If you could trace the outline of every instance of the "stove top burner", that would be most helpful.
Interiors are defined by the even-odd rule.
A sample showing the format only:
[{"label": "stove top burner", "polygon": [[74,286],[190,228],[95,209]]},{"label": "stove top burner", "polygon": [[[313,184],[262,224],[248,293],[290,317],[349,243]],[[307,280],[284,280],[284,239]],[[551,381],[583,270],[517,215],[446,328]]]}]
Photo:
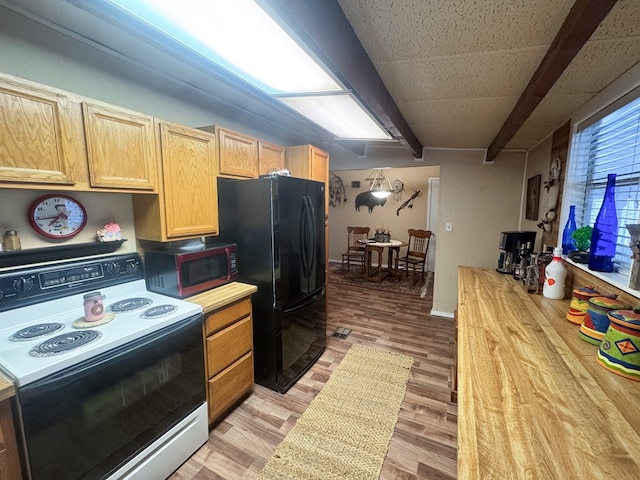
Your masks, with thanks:
[{"label": "stove top burner", "polygon": [[129,312],[143,308],[153,303],[151,299],[144,297],[135,297],[123,300],[122,300],[112,304],[109,308],[112,312],[121,313],[125,312]]},{"label": "stove top burner", "polygon": [[177,310],[179,310],[177,306],[169,304],[162,304],[150,308],[141,313],[140,317],[144,319],[152,319],[164,317],[171,314]]},{"label": "stove top burner", "polygon": [[43,323],[24,328],[16,332],[9,337],[9,341],[15,342],[26,341],[30,340],[51,334],[63,328],[65,324],[59,323]]},{"label": "stove top burner", "polygon": [[36,357],[47,357],[61,354],[99,339],[103,335],[95,330],[82,330],[80,331],[73,331],[50,338],[32,348],[29,352],[30,355]]}]

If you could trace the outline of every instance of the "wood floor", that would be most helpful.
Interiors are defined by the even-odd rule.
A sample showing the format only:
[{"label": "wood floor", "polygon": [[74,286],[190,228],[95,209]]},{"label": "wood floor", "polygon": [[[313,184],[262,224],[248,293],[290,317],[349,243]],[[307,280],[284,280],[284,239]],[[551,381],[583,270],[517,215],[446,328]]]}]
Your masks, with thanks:
[{"label": "wood floor", "polygon": [[445,480],[456,478],[457,447],[457,406],[450,403],[449,385],[453,355],[454,328],[452,319],[430,316],[432,293],[431,288],[425,298],[384,292],[330,283],[328,287],[328,336],[339,326],[353,330],[345,340],[329,336],[326,351],[301,380],[283,396],[256,384],[249,396],[211,430],[208,442],[171,476],[172,480],[184,479],[215,480],[254,479],[277,447],[327,380],[353,343],[363,343],[412,356],[414,360],[407,391],[380,478],[385,479],[422,479]]}]

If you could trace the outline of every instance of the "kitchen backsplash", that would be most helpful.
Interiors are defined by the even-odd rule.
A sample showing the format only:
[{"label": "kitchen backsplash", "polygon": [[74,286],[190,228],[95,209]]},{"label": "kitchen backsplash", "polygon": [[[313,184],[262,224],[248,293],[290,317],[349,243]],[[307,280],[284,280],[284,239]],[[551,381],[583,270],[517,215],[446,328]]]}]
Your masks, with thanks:
[{"label": "kitchen backsplash", "polygon": [[16,230],[21,239],[22,249],[37,248],[50,246],[69,245],[96,241],[96,231],[109,222],[114,222],[120,225],[122,232],[122,238],[127,240],[118,251],[118,253],[128,253],[136,251],[135,231],[133,217],[132,196],[128,194],[117,193],[63,192],[82,203],[87,211],[87,223],[83,230],[73,238],[60,240],[47,239],[37,234],[30,226],[27,215],[28,208],[32,201],[46,193],[55,193],[56,191],[29,190],[0,188],[0,233],[1,234],[8,230]]}]

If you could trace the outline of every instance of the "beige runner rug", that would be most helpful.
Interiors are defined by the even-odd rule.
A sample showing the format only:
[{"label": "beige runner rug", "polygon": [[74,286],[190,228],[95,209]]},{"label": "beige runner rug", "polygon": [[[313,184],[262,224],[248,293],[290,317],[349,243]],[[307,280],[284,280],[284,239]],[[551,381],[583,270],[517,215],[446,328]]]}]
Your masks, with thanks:
[{"label": "beige runner rug", "polygon": [[395,426],[413,361],[410,357],[362,345],[354,344],[332,374],[328,381],[279,446],[257,478],[261,480],[302,480],[355,479],[361,480],[378,479]]}]

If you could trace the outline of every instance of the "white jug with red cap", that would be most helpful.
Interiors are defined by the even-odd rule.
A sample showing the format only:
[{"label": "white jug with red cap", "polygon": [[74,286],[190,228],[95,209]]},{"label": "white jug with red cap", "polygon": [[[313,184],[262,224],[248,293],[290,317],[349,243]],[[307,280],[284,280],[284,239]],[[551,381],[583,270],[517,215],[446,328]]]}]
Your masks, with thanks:
[{"label": "white jug with red cap", "polygon": [[567,274],[567,270],[562,259],[562,249],[558,247],[554,248],[552,261],[546,266],[545,271],[546,278],[543,287],[543,296],[552,299],[563,299],[564,297],[565,282]]}]

